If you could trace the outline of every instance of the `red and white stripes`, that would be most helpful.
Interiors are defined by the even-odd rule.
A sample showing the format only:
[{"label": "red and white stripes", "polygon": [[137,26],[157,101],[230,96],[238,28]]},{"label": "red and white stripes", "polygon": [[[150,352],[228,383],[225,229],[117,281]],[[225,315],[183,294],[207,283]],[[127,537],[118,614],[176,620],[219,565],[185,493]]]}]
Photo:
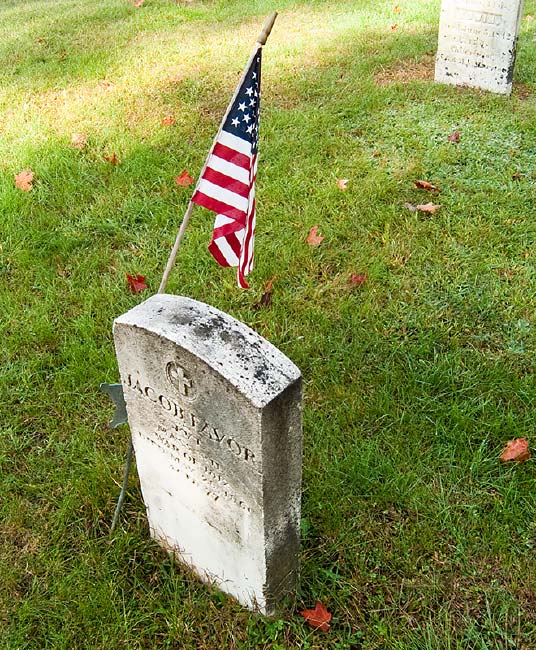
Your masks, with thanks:
[{"label": "red and white stripes", "polygon": [[238,285],[245,288],[249,287],[244,278],[253,268],[253,249],[255,225],[255,183],[257,167],[257,155],[252,153],[251,143],[226,131],[222,130],[208,158],[206,166],[191,201],[216,212],[216,216],[212,238],[208,249],[221,266],[237,266]]}]

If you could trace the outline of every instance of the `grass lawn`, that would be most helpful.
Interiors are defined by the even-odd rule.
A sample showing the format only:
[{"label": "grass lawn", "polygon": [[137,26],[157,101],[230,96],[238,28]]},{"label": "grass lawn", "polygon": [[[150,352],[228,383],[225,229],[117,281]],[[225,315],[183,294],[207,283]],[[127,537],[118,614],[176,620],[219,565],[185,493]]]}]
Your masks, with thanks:
[{"label": "grass lawn", "polygon": [[[413,650],[530,650],[536,647],[536,478],[534,462],[502,465],[497,458],[508,439],[525,436],[534,444],[536,321],[536,20],[536,0],[525,1],[512,98],[432,82],[440,0],[401,0],[397,14],[394,0],[255,0],[147,0],[138,10],[125,0],[1,0],[0,5],[0,517],[0,646],[1,650],[95,648]],[[111,335],[113,319],[156,291],[191,190],[173,182],[183,168],[197,176],[262,21],[274,9],[281,11],[264,54],[256,256],[250,291],[237,290],[234,271],[218,267],[206,251],[214,216],[197,207],[167,291],[203,300],[239,318],[275,344],[301,368],[305,379],[303,508],[300,591],[276,620],[263,619],[194,580],[151,541],[135,470],[117,531],[109,534],[129,437],[128,428],[108,429],[113,408],[97,386],[119,379]],[[309,629],[298,613],[317,599],[334,614],[329,633]],[[146,275],[149,291],[134,295],[126,285],[126,273]],[[29,167],[36,173],[31,192],[15,188],[14,175]],[[270,277],[275,276],[272,305],[254,309]],[[404,203],[441,203],[435,215],[410,211]],[[417,178],[440,186],[438,197],[413,187]],[[326,239],[316,248],[304,240],[314,224]],[[362,287],[348,285],[352,273],[368,274]],[[83,150],[70,145],[75,132],[88,137]],[[336,187],[339,178],[349,178],[347,192]],[[446,139],[454,130],[462,133],[458,144]],[[169,114],[176,123],[161,125]]]}]

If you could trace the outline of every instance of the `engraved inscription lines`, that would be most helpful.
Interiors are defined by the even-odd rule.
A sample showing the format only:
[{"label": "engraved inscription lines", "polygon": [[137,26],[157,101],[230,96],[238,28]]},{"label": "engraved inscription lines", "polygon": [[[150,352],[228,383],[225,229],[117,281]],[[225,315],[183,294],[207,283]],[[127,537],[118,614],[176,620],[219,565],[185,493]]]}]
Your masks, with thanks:
[{"label": "engraved inscription lines", "polygon": [[260,474],[256,462],[255,453],[231,436],[221,432],[218,428],[211,425],[190,409],[188,409],[173,399],[141,381],[128,373],[125,387],[135,392],[138,397],[154,404],[161,412],[164,418],[164,424],[156,424],[152,430],[136,431],[139,436],[165,453],[173,470],[179,473],[192,484],[202,488],[215,502],[219,500],[233,503],[245,512],[251,512],[250,506],[239,497],[223,476],[225,472],[219,462],[211,457],[211,450],[220,450],[246,464],[250,471]]}]

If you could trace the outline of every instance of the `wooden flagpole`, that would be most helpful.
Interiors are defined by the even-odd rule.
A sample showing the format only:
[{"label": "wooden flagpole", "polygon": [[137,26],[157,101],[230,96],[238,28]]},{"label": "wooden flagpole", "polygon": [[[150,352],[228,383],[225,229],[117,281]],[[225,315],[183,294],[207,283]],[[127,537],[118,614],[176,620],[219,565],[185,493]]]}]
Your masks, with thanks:
[{"label": "wooden flagpole", "polygon": [[[266,20],[248,61],[245,67],[232,98],[223,117],[204,165],[200,173],[192,195],[193,196],[205,171],[208,161],[222,130],[231,109],[239,92],[245,77],[259,48],[264,46],[277,17],[277,12],[273,12]],[[164,293],[181,244],[195,204],[190,199],[173,247],[167,262],[159,288],[157,293]]]}]

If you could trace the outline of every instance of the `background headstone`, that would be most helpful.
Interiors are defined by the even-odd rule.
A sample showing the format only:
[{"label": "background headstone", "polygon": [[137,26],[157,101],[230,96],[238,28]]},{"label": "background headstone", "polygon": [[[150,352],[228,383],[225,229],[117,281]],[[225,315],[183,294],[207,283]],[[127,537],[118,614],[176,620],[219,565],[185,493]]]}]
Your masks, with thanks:
[{"label": "background headstone", "polygon": [[118,318],[114,324],[114,338],[136,458],[138,472],[152,536],[196,571],[201,578],[212,582],[246,606],[268,614],[274,611],[280,598],[294,588],[297,575],[301,486],[301,376],[297,367],[275,347],[245,325],[219,310],[185,297],[158,294]]},{"label": "background headstone", "polygon": [[479,88],[497,93],[506,94],[511,93],[517,41],[522,11],[522,0],[442,0],[438,45],[435,70],[435,81],[446,83]]}]

